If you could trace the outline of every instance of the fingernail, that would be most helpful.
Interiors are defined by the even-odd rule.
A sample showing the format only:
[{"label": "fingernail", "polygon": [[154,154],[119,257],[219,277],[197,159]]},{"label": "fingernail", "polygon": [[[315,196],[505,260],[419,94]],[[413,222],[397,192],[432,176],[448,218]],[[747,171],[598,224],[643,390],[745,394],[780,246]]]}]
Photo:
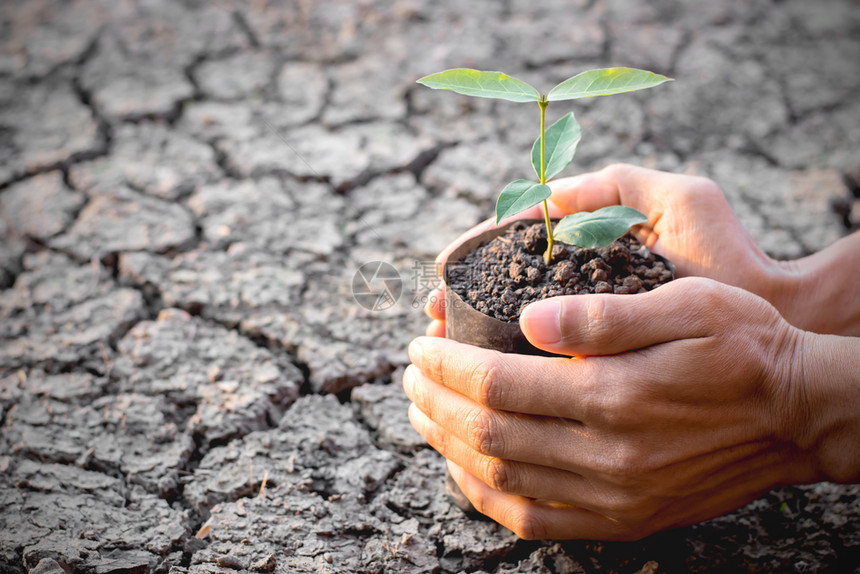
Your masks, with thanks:
[{"label": "fingernail", "polygon": [[411,399],[413,392],[414,385],[415,379],[415,367],[409,364],[406,368],[403,374],[402,381],[404,391],[407,396]]},{"label": "fingernail", "polygon": [[408,348],[408,355],[410,360],[417,368],[421,369],[421,363],[423,355],[423,348],[416,338],[410,344]]},{"label": "fingernail", "polygon": [[423,437],[424,435],[424,418],[420,415],[420,411],[414,403],[410,403],[408,408],[407,413],[410,423],[416,432]]},{"label": "fingernail", "polygon": [[446,459],[448,469],[451,475],[455,482],[459,483],[463,476],[463,469],[459,466],[448,459]]},{"label": "fingernail", "polygon": [[560,325],[561,301],[551,298],[528,305],[524,310],[520,319],[520,327],[531,342],[541,345],[551,345],[559,343],[562,337]]}]

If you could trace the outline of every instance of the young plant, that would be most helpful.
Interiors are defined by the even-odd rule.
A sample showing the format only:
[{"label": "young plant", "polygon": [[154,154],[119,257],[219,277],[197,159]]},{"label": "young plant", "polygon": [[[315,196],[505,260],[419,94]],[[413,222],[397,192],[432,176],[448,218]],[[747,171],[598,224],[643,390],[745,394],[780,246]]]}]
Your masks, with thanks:
[{"label": "young plant", "polygon": [[551,260],[552,249],[555,241],[592,249],[604,246],[624,235],[632,226],[646,222],[648,218],[638,210],[622,206],[609,206],[593,212],[581,212],[562,218],[553,230],[551,225],[547,201],[552,193],[546,182],[556,176],[573,160],[581,135],[580,127],[571,111],[547,129],[545,125],[546,110],[550,102],[616,94],[654,87],[672,79],[651,72],[629,68],[611,68],[586,71],[561,82],[544,95],[525,82],[500,72],[489,72],[462,68],[448,70],[418,79],[419,83],[434,89],[450,90],[468,96],[501,99],[516,102],[536,102],[540,109],[540,135],[531,148],[531,161],[539,181],[519,179],[508,184],[501,192],[496,205],[496,222],[521,212],[542,202],[548,242],[544,258],[548,265]]}]

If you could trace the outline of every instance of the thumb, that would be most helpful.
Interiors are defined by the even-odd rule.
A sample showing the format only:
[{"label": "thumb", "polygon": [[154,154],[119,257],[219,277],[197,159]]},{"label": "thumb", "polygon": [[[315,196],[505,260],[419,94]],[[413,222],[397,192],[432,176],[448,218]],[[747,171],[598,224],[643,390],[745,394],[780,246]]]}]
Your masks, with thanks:
[{"label": "thumb", "polygon": [[596,294],[555,297],[529,304],[521,313],[520,328],[534,346],[550,352],[573,356],[587,356],[616,354],[674,340],[706,336],[711,332],[706,318],[713,314],[702,309],[702,302],[714,303],[716,294],[720,299],[723,291],[730,288],[714,281],[701,278],[684,278],[669,283],[647,293],[634,295]]}]

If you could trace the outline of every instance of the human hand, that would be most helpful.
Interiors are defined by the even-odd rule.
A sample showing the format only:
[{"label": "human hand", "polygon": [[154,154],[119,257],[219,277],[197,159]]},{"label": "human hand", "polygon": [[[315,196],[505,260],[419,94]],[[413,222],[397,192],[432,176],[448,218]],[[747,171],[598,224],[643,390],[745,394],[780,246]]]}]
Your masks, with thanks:
[{"label": "human hand", "polygon": [[756,293],[764,289],[766,274],[779,272],[779,266],[764,253],[740,224],[719,187],[712,180],[702,177],[669,173],[626,164],[614,164],[600,171],[554,181],[551,201],[564,212],[592,211],[610,205],[625,205],[643,212],[648,218],[648,222],[631,230],[640,241],[675,264],[677,277],[692,276],[706,277]]},{"label": "human hand", "polygon": [[[790,313],[795,290],[791,288],[791,273],[767,256],[739,223],[722,192],[714,182],[702,177],[674,174],[623,164],[616,164],[597,172],[556,180],[548,184],[553,188],[551,216],[556,217],[581,211],[592,211],[610,205],[625,205],[639,210],[648,217],[648,222],[631,230],[635,236],[656,253],[665,256],[675,264],[677,277],[700,276],[743,288],[770,301],[791,321],[794,316]],[[426,333],[432,336],[444,336],[444,289],[432,293],[425,310],[432,321]],[[449,253],[463,241],[494,226],[492,221],[487,221],[462,235],[437,257],[437,265],[440,269]],[[540,217],[539,212],[526,212],[519,217]]]},{"label": "human hand", "polygon": [[806,333],[789,325],[770,304],[749,292],[702,278],[685,278],[640,295],[580,295],[550,299],[529,305],[521,317],[521,327],[531,342],[541,348],[577,358],[552,358],[499,353],[438,338],[418,338],[410,348],[411,364],[404,373],[403,386],[412,403],[408,412],[414,428],[448,460],[452,476],[476,508],[527,539],[558,538],[637,539],[659,530],[698,522],[740,507],[776,485],[822,480],[799,436],[809,413],[798,376]]}]

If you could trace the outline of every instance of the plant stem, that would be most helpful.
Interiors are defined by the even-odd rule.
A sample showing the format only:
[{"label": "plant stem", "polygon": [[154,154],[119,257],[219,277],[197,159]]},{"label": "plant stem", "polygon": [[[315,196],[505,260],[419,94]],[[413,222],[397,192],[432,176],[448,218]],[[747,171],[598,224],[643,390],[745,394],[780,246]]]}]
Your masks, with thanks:
[{"label": "plant stem", "polygon": [[547,201],[544,199],[543,204],[545,224],[547,229],[547,236],[548,242],[547,249],[544,255],[544,259],[547,265],[549,265],[551,261],[552,257],[552,249],[554,244],[554,240],[552,236],[551,222],[549,217]]},{"label": "plant stem", "polygon": [[[540,121],[540,181],[541,185],[546,185],[545,147],[545,113],[549,102],[542,96],[539,104],[541,112]],[[543,258],[548,266],[551,261],[554,242],[549,214],[547,201],[543,200],[543,206],[545,223],[547,231],[547,238],[548,246]]]}]

